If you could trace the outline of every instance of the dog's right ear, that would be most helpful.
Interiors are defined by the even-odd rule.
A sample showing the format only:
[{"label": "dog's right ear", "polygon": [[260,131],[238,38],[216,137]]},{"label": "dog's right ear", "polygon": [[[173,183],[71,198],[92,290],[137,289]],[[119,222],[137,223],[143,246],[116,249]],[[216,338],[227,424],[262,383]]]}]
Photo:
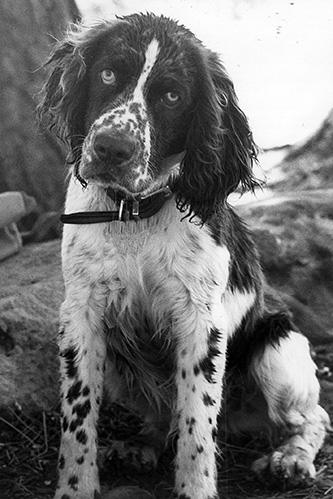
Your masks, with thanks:
[{"label": "dog's right ear", "polygon": [[42,99],[38,107],[38,114],[41,125],[55,131],[61,139],[69,143],[71,150],[71,162],[77,164],[81,157],[81,150],[83,141],[86,134],[85,125],[86,108],[88,100],[88,84],[87,69],[93,60],[99,39],[116,23],[112,22],[103,22],[93,27],[86,27],[75,23],[71,28],[65,40],[57,45],[44,67],[50,71],[42,92]]},{"label": "dog's right ear", "polygon": [[85,82],[86,66],[84,53],[76,43],[74,39],[70,37],[56,46],[45,66],[49,71],[48,77],[42,92],[43,96],[38,108],[39,118],[42,126],[46,126],[55,131],[60,138],[70,144],[71,150],[73,156],[72,161],[76,162],[81,154],[81,146],[84,136],[84,122],[86,94],[89,88]]}]

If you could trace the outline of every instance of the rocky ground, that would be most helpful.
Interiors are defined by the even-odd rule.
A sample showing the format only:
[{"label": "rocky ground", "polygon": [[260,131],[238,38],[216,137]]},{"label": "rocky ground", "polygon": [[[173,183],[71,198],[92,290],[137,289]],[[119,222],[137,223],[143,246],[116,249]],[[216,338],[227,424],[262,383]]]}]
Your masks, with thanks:
[{"label": "rocky ground", "polygon": [[[56,474],[56,460],[59,437],[58,396],[58,368],[56,338],[59,308],[63,295],[63,286],[60,267],[60,240],[25,245],[20,253],[0,263],[0,405],[0,490],[2,499],[50,499],[55,486]],[[272,179],[278,179],[267,196],[236,201],[237,209],[252,229],[260,252],[268,283],[275,287],[288,304],[293,314],[294,320],[311,341],[322,389],[322,403],[333,419],[333,197],[332,155],[322,145],[323,138],[318,136],[315,142],[293,149],[282,163],[271,174]],[[253,498],[324,498],[333,496],[333,440],[330,436],[316,462],[318,477],[317,482],[308,484],[307,488],[287,492],[256,482],[247,465],[262,451],[262,441],[221,444],[223,458],[220,463],[219,484],[221,496],[230,499]],[[168,452],[161,460],[157,471],[148,475],[140,475],[123,468],[120,462],[111,463],[101,472],[105,489],[116,486],[133,486],[148,490],[160,499],[171,498],[172,470],[172,453]],[[120,424],[122,434],[135,431],[138,422],[115,406],[111,415],[105,411],[101,422],[100,435],[101,446],[107,446],[110,437],[107,427],[111,423],[113,436],[117,436]],[[146,495],[133,488],[130,494],[124,492],[113,499],[125,499],[130,495],[146,499]]]}]

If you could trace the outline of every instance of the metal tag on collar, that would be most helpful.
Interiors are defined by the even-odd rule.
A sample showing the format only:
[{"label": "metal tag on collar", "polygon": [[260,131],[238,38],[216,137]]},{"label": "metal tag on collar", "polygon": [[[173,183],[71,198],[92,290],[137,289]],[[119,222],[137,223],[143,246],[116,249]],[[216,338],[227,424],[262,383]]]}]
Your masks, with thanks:
[{"label": "metal tag on collar", "polygon": [[140,220],[139,211],[139,201],[135,199],[133,200],[132,211],[132,215],[135,220]]}]

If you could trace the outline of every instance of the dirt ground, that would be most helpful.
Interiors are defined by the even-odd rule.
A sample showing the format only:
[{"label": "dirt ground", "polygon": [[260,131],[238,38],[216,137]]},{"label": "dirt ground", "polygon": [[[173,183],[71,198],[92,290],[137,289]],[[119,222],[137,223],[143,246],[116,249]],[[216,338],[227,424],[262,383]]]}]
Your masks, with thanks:
[{"label": "dirt ground", "polygon": [[[34,417],[27,417],[18,407],[8,412],[0,415],[0,483],[1,499],[51,499],[56,485],[56,469],[59,438],[59,416],[58,412],[40,414]],[[333,433],[328,435],[327,441],[316,459],[317,479],[305,487],[287,491],[274,485],[259,482],[250,469],[251,462],[265,451],[263,443],[257,440],[240,444],[226,444],[220,441],[221,456],[219,464],[219,485],[220,497],[226,499],[286,499],[290,498],[307,499],[324,499],[333,497]],[[162,457],[156,470],[147,474],[139,474],[124,468],[118,460],[108,462],[101,471],[102,490],[103,494],[112,489],[124,486],[134,486],[149,492],[157,499],[168,499],[172,497],[172,484],[173,480],[172,465],[173,454],[168,450]],[[103,411],[100,426],[100,448],[106,449],[111,438],[119,439],[130,436],[137,430],[139,422],[133,416],[123,413],[121,408],[115,407],[111,414]],[[315,359],[319,368],[318,373],[323,388],[322,402],[333,420],[333,355],[328,347],[318,347]],[[138,499],[137,489],[135,496]]]}]

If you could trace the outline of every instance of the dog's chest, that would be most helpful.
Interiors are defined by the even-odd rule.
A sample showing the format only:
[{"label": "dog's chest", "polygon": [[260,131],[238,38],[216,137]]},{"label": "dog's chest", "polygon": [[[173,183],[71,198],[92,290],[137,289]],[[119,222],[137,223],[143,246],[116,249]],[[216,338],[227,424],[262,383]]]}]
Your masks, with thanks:
[{"label": "dog's chest", "polygon": [[[137,222],[117,222],[79,226],[66,226],[64,231],[63,246],[63,264],[66,287],[76,294],[86,289],[86,295],[91,296],[91,289],[98,297],[100,309],[105,311],[105,316],[109,327],[120,327],[127,330],[139,330],[142,323],[148,322],[155,330],[162,330],[169,321],[170,312],[179,316],[189,299],[200,307],[200,302],[209,304],[212,292],[217,286],[222,294],[227,284],[229,271],[229,253],[226,247],[216,245],[207,226],[199,226],[182,218],[172,199],[153,217]],[[78,209],[69,205],[68,210]]]}]

